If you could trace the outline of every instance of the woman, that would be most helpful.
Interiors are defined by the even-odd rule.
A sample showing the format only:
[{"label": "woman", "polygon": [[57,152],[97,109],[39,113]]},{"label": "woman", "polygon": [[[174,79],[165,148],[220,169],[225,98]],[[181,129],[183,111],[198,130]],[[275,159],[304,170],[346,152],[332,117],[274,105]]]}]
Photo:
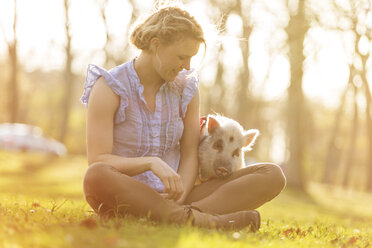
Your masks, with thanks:
[{"label": "woman", "polygon": [[82,102],[86,104],[88,109],[87,122],[87,150],[89,167],[85,175],[83,186],[86,200],[98,214],[123,214],[128,213],[139,216],[146,215],[155,220],[183,223],[190,221],[196,226],[230,228],[238,229],[249,226],[256,231],[260,226],[260,213],[254,209],[276,196],[284,187],[285,179],[280,168],[272,164],[258,164],[238,171],[228,178],[212,180],[194,187],[198,169],[197,153],[199,137],[199,104],[198,81],[194,71],[190,69],[190,60],[198,51],[201,43],[205,44],[202,28],[188,12],[176,7],[166,7],[157,11],[136,27],[131,35],[131,41],[142,53],[132,60],[107,71],[95,65],[89,65]]}]

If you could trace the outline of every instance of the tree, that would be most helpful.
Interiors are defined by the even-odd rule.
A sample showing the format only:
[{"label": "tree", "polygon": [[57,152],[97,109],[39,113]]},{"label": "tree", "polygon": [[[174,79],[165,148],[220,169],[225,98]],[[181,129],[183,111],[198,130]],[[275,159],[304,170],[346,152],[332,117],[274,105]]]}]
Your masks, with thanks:
[{"label": "tree", "polygon": [[298,7],[294,14],[290,14],[290,19],[286,29],[288,38],[289,49],[290,73],[290,84],[288,88],[288,126],[289,150],[290,154],[287,166],[287,185],[305,191],[305,177],[303,169],[305,141],[304,137],[306,133],[305,130],[305,100],[302,88],[303,66],[304,60],[305,58],[303,54],[303,44],[306,33],[308,29],[308,25],[305,18],[305,1],[301,0],[297,0]]},{"label": "tree", "polygon": [[[237,114],[238,112],[237,120],[242,123],[246,125],[249,121],[253,119],[251,108],[247,108],[247,106],[251,106],[253,103],[252,98],[249,93],[248,88],[249,90],[250,77],[249,64],[248,59],[250,50],[249,47],[249,40],[252,30],[248,16],[244,14],[243,8],[242,4],[243,4],[241,0],[237,0],[236,11],[242,19],[243,27],[243,32],[242,36],[244,39],[244,41],[240,43],[240,47],[243,60],[243,64],[240,73],[238,82],[239,82],[237,99],[239,99],[238,108]],[[252,2],[250,2],[246,9],[251,9]]]},{"label": "tree", "polygon": [[12,29],[13,35],[13,39],[9,40],[6,37],[5,31],[3,26],[1,24],[2,31],[7,44],[11,70],[10,76],[8,84],[8,100],[7,107],[9,114],[9,122],[13,123],[18,121],[19,103],[19,93],[18,80],[17,76],[19,71],[17,59],[17,1],[15,0],[14,1],[13,27]]},{"label": "tree", "polygon": [[343,179],[342,184],[345,188],[349,185],[350,181],[350,172],[355,160],[355,156],[356,142],[358,133],[359,125],[359,114],[357,100],[358,88],[354,82],[353,84],[354,102],[353,119],[353,123],[350,128],[351,137],[350,138],[347,154],[346,163],[346,168]]},{"label": "tree", "polygon": [[110,33],[110,29],[108,24],[106,10],[110,0],[103,0],[100,10],[102,20],[104,24],[106,35],[106,41],[103,50],[105,54],[105,61],[104,63],[106,68],[110,68],[120,64],[127,60],[130,48],[129,35],[129,31],[130,31],[129,27],[135,22],[139,15],[139,10],[137,1],[131,0],[129,2],[131,6],[132,10],[130,20],[127,28],[123,28],[125,33],[124,35],[127,39],[124,43],[123,41],[124,46],[119,48],[122,50],[120,53],[114,51],[118,49],[113,49],[114,44],[112,35]]},{"label": "tree", "polygon": [[74,76],[72,71],[72,67],[73,55],[71,45],[71,40],[72,38],[70,32],[69,13],[69,9],[70,5],[69,0],[64,0],[65,20],[65,26],[66,40],[67,40],[65,48],[66,59],[65,63],[64,74],[64,91],[61,108],[62,117],[60,125],[60,130],[59,141],[63,142],[68,131],[69,118],[72,100],[73,94],[73,88]]},{"label": "tree", "polygon": [[341,161],[340,158],[340,150],[339,146],[336,141],[340,131],[341,120],[344,109],[346,104],[347,94],[352,83],[353,74],[352,70],[352,66],[350,66],[349,80],[343,93],[340,102],[338,109],[335,116],[330,134],[330,139],[326,156],[322,181],[327,184],[335,184],[334,175],[336,170],[337,171],[340,166],[339,165]]},{"label": "tree", "polygon": [[[339,20],[348,21],[348,25],[342,25],[340,21],[334,24],[326,23],[322,23],[319,21],[324,28],[332,30],[336,30],[342,32],[351,32],[354,36],[354,48],[351,55],[351,62],[349,66],[350,70],[349,85],[353,85],[354,93],[357,89],[354,81],[358,78],[361,82],[366,104],[365,115],[367,130],[367,144],[368,144],[366,157],[367,165],[367,189],[372,191],[372,132],[371,109],[371,95],[367,78],[367,61],[369,57],[369,53],[368,44],[371,42],[372,30],[367,23],[368,18],[367,17],[371,12],[371,3],[366,0],[351,1],[351,0],[342,5],[337,2],[332,2],[333,12]],[[346,163],[346,171],[343,180],[344,185],[348,185],[349,175],[351,170],[356,163],[353,150],[355,146],[355,141],[357,133],[359,120],[358,107],[354,101],[354,118],[348,151],[348,155]],[[330,175],[333,169],[341,166],[335,165],[333,167],[331,163],[327,162],[325,166],[324,182],[330,182]],[[338,129],[332,131],[331,146],[337,136]],[[329,154],[334,151],[330,148],[327,161],[334,155]],[[343,95],[340,108],[343,108],[345,98]],[[345,95],[347,90],[351,87],[347,87],[344,94]]]},{"label": "tree", "polygon": [[[372,125],[371,110],[372,102],[371,97],[371,93],[368,82],[365,78],[363,78],[363,83],[366,100],[366,119],[368,143],[367,162],[367,183],[366,187],[367,191],[372,192]],[[364,75],[363,77],[365,77],[365,73]],[[370,39],[372,38],[371,36]]]},{"label": "tree", "polygon": [[[219,93],[219,97],[212,98],[210,95],[208,96],[211,101],[213,105],[213,109],[218,113],[222,113],[226,112],[225,106],[226,106],[221,99],[223,99],[225,93],[223,76],[224,72],[223,53],[224,49],[223,47],[223,43],[219,43],[219,45],[217,53],[217,71],[215,77],[213,90],[218,92]],[[221,35],[224,35],[226,30],[226,22],[232,10],[232,6],[228,6],[224,11],[219,28],[221,31]]]},{"label": "tree", "polygon": [[[251,107],[246,108],[251,105],[252,101],[249,92],[250,73],[249,72],[249,40],[252,30],[249,17],[246,12],[250,10],[253,1],[249,2],[239,0],[235,1],[230,1],[210,0],[210,6],[218,6],[218,9],[222,17],[219,27],[222,37],[224,36],[226,29],[226,22],[233,13],[240,17],[243,25],[243,28],[240,41],[240,50],[242,57],[242,63],[237,80],[237,90],[233,93],[237,96],[235,97],[236,115],[233,117],[244,126],[252,119],[251,112]],[[223,113],[229,112],[226,106],[221,99],[224,99],[226,94],[226,85],[223,79],[223,76],[226,71],[223,61],[224,61],[223,54],[224,49],[223,44],[219,44],[217,55],[217,70],[214,82],[214,86],[212,89],[217,97],[214,99],[210,99],[212,94],[208,95],[208,102],[210,102],[216,112]]]}]

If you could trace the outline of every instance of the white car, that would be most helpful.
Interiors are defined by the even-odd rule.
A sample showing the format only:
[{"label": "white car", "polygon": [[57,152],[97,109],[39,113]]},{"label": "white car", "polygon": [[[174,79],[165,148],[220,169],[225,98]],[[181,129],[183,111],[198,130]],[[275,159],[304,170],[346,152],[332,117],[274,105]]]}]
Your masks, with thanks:
[{"label": "white car", "polygon": [[39,127],[18,123],[4,123],[0,125],[0,149],[9,150],[29,151],[42,152],[55,155],[62,156],[66,155],[67,150],[65,145],[51,138],[44,137],[41,128]]}]

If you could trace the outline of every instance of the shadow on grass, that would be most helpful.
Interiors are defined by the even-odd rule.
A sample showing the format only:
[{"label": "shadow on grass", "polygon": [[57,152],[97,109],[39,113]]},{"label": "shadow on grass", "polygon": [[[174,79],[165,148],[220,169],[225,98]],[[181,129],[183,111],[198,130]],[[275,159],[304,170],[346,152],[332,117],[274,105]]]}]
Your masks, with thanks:
[{"label": "shadow on grass", "polygon": [[84,159],[80,157],[69,157],[61,158],[53,156],[48,156],[40,154],[32,154],[14,153],[0,153],[1,160],[0,173],[0,192],[17,195],[25,195],[37,197],[42,197],[79,199],[83,199],[82,184],[83,172],[85,168]]},{"label": "shadow on grass", "polygon": [[2,177],[3,176],[12,176],[16,177],[19,176],[36,174],[46,168],[50,168],[56,165],[56,164],[59,160],[59,158],[54,156],[45,156],[39,157],[41,156],[34,158],[24,157],[18,161],[17,166],[14,168],[9,167],[5,160],[0,168]]},{"label": "shadow on grass", "polygon": [[[357,222],[365,224],[365,223],[372,222],[372,215],[362,211],[356,211],[356,207],[362,203],[356,200],[347,202],[348,201],[343,201],[342,197],[337,200],[339,201],[334,200],[333,205],[326,202],[331,196],[326,187],[319,191],[310,191],[307,193],[291,188],[287,188],[276,198],[271,202],[267,203],[261,208],[269,213],[274,211],[273,216],[277,217],[282,216],[286,219],[298,219],[296,218],[312,220],[313,219],[324,220],[328,219],[330,220],[335,219],[351,223],[352,222],[356,223]],[[366,211],[370,210],[368,203],[364,202]]]}]

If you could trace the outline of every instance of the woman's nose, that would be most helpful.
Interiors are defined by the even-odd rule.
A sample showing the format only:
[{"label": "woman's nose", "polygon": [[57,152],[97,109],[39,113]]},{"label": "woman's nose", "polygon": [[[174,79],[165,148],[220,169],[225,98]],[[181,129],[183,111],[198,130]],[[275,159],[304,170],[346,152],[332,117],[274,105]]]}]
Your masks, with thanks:
[{"label": "woman's nose", "polygon": [[182,67],[187,70],[190,70],[190,60],[187,60],[186,63],[184,63]]}]

